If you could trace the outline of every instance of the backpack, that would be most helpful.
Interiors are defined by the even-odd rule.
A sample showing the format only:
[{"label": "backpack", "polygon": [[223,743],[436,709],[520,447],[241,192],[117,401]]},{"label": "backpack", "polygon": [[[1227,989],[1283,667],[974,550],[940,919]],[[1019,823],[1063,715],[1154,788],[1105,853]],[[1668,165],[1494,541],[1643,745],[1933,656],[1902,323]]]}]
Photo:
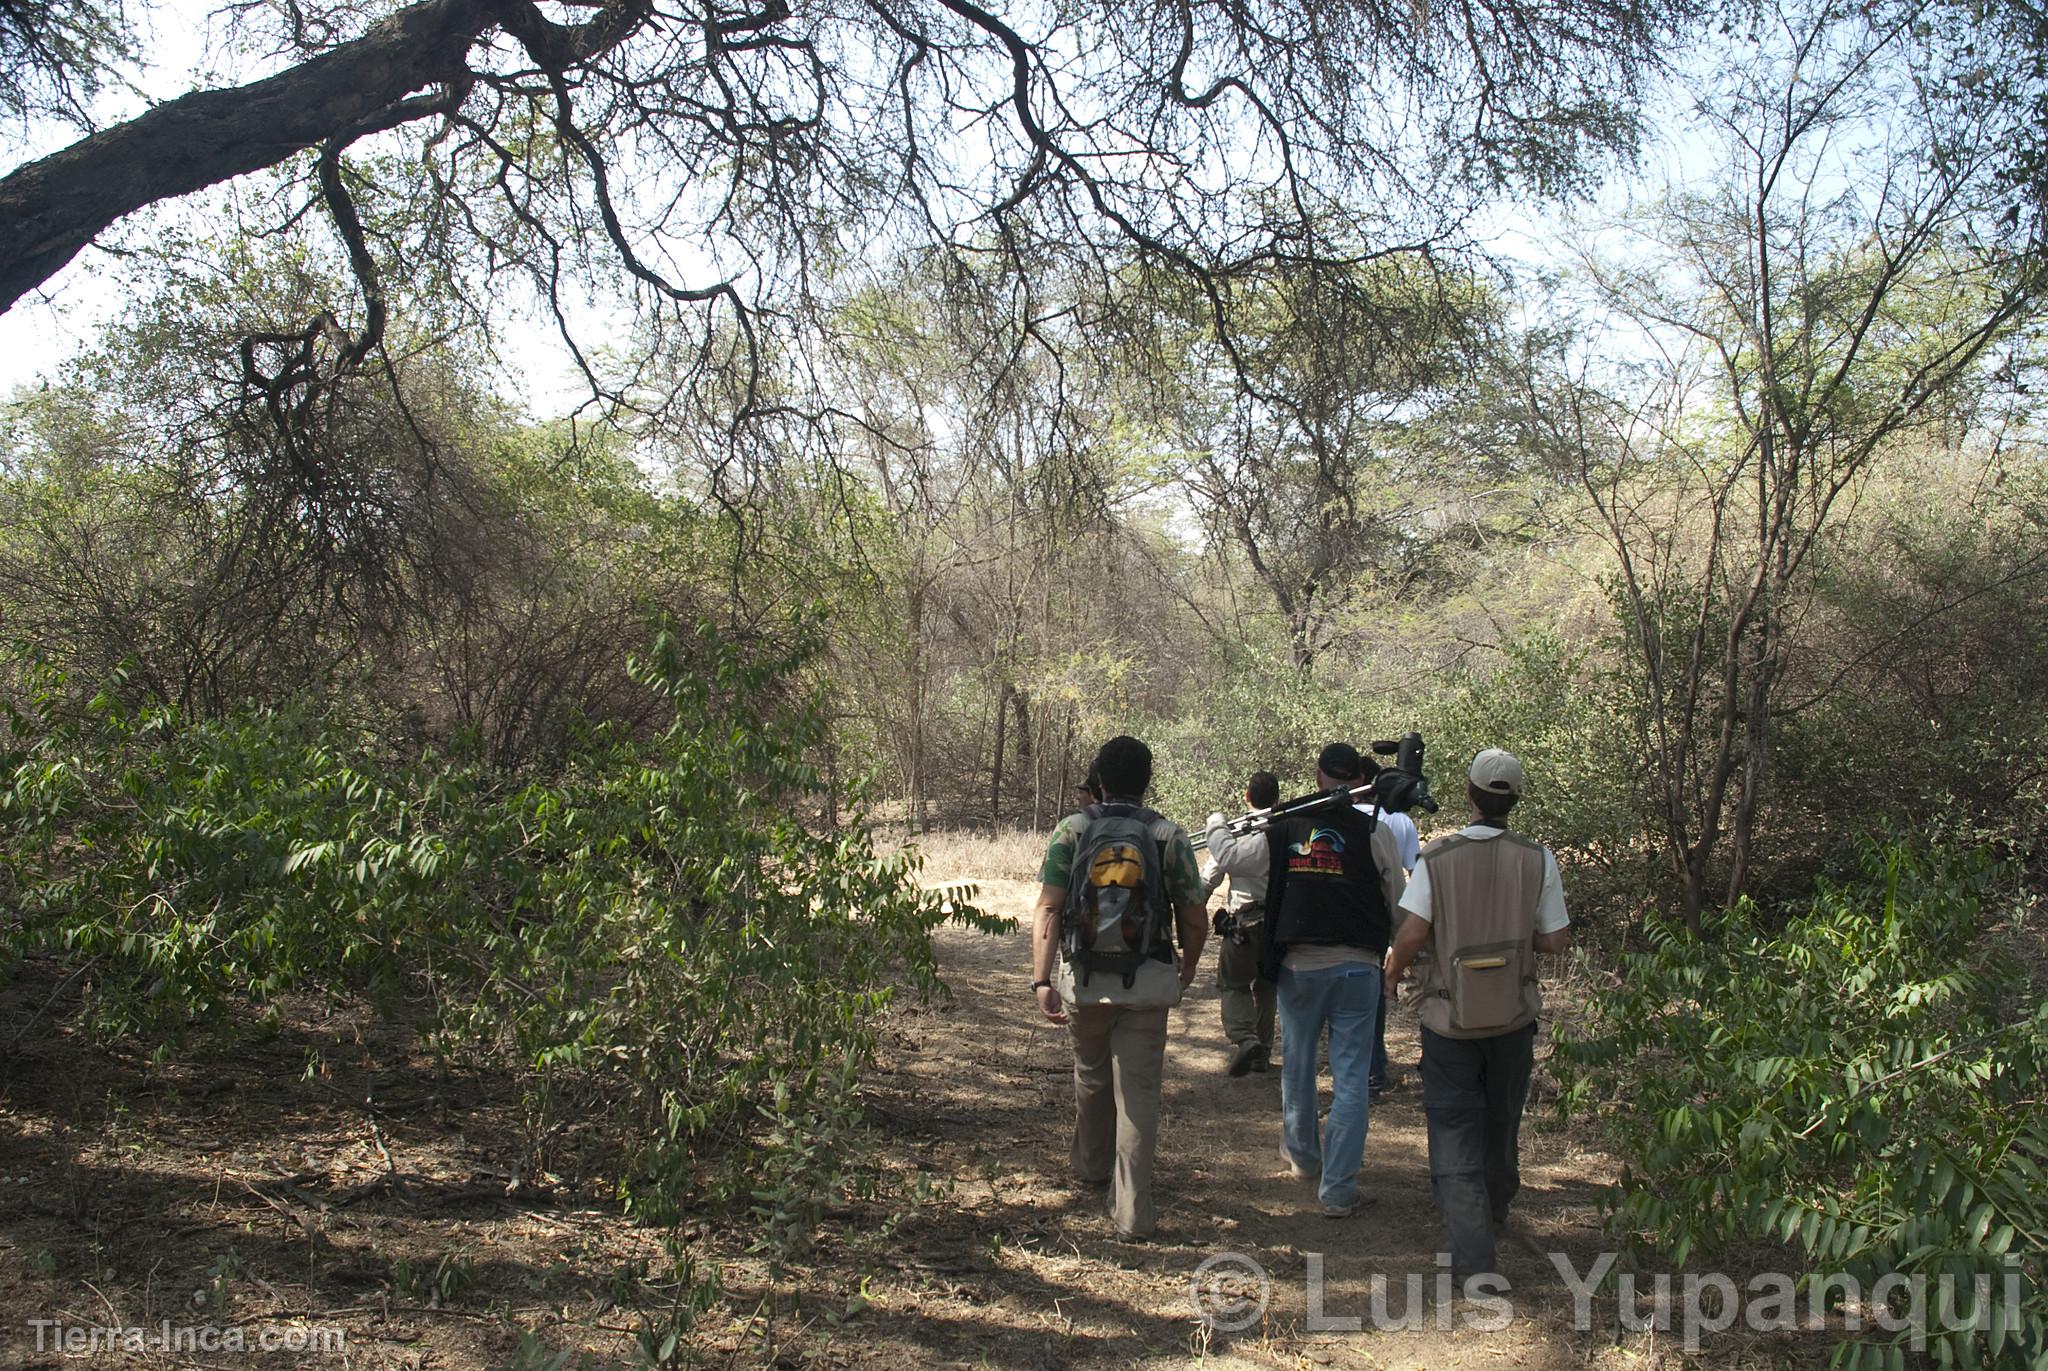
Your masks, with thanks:
[{"label": "backpack", "polygon": [[1098,973],[1118,976],[1129,991],[1147,960],[1174,963],[1171,912],[1164,879],[1164,856],[1158,830],[1166,823],[1157,813],[1138,805],[1098,803],[1081,812],[1087,823],[1078,835],[1062,915],[1062,950],[1082,988]]}]

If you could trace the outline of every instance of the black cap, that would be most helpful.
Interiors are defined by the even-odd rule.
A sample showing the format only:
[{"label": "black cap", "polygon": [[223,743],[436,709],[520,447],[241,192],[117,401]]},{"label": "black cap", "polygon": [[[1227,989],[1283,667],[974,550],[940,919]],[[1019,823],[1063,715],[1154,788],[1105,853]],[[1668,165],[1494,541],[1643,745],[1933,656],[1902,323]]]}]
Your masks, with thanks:
[{"label": "black cap", "polygon": [[1317,768],[1330,779],[1341,781],[1358,781],[1364,776],[1364,763],[1360,753],[1352,745],[1342,742],[1332,742],[1325,746],[1317,758]]}]

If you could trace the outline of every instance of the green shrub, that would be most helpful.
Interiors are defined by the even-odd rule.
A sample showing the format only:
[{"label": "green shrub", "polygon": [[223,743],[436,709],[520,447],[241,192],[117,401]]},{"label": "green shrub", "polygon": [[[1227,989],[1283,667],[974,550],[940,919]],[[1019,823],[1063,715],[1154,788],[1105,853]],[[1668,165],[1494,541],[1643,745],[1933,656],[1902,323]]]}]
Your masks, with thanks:
[{"label": "green shrub", "polygon": [[1348,739],[1364,750],[1376,732],[1382,737],[1396,721],[1348,686],[1306,677],[1280,659],[1246,653],[1213,680],[1178,713],[1145,721],[1132,729],[1152,747],[1155,760],[1154,807],[1196,831],[1206,814],[1218,809],[1234,814],[1242,810],[1245,784],[1253,770],[1270,770],[1279,777],[1284,798],[1313,788],[1315,759],[1324,743]]},{"label": "green shrub", "polygon": [[1599,925],[1583,915],[1596,910],[1631,916],[1652,901],[1664,875],[1655,846],[1644,837],[1648,817],[1633,739],[1612,679],[1597,667],[1590,650],[1547,631],[1507,640],[1498,663],[1488,671],[1466,675],[1424,704],[1420,724],[1429,745],[1428,765],[1434,793],[1444,808],[1435,831],[1466,821],[1466,775],[1472,757],[1483,748],[1498,747],[1513,753],[1524,765],[1528,791],[1514,812],[1514,826],[1551,846],[1559,856],[1576,923]]},{"label": "green shrub", "polygon": [[[1867,1284],[1889,1273],[1954,1281],[1960,1297],[1947,1322],[1931,1329],[1930,1349],[1941,1364],[2039,1366],[2048,1355],[2048,1284],[2042,1265],[2048,1226],[2048,1103],[2048,1007],[2032,994],[2026,969],[1995,913],[2012,876],[1984,858],[1871,847],[1863,883],[1821,887],[1808,912],[1772,934],[1748,902],[1713,918],[1699,939],[1668,923],[1653,926],[1651,950],[1624,957],[1615,986],[1594,996],[1584,1028],[1564,1039],[1558,1058],[1565,1110],[1599,1115],[1627,1165],[1611,1199],[1610,1223],[1640,1251],[1660,1251],[1679,1263],[1748,1239],[1783,1243],[1809,1266],[1808,1281],[1840,1272]],[[1970,1300],[1973,1278],[1984,1274],[2000,1292],[2010,1272],[2022,1283],[2019,1318],[1996,1299],[1979,1327]],[[1843,1343],[1837,1365],[1897,1366],[1909,1333],[1894,1342]]]},{"label": "green shrub", "polygon": [[298,988],[432,1003],[434,1040],[532,1074],[536,1108],[573,1098],[596,1104],[630,1155],[620,1193],[635,1214],[666,1224],[702,1200],[755,1208],[793,1242],[822,1206],[821,1194],[849,1184],[857,1082],[875,1047],[873,1021],[903,984],[920,994],[939,989],[930,933],[949,916],[988,922],[916,887],[914,855],[878,855],[858,821],[837,832],[811,833],[794,816],[818,784],[801,760],[821,729],[816,711],[786,700],[797,657],[758,663],[703,628],[686,637],[663,631],[632,675],[668,701],[671,721],[655,738],[590,728],[559,772],[520,778],[460,758],[383,756],[372,739],[305,710],[257,710],[192,721],[165,707],[129,708],[116,688],[67,711],[62,679],[41,671],[9,710],[0,771],[0,876],[12,894],[4,951],[53,955],[83,969],[87,1020],[102,1033],[162,1036],[166,1052],[194,1028],[220,1029],[226,1008]]}]

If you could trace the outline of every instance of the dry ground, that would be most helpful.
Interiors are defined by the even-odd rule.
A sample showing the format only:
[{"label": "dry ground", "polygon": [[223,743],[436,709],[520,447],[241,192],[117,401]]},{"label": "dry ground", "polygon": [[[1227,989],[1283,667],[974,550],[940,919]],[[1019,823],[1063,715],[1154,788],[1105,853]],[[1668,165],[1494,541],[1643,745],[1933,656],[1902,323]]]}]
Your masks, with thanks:
[{"label": "dry ground", "polygon": [[[885,1163],[902,1190],[920,1179],[935,1197],[906,1214],[900,1200],[849,1205],[798,1264],[772,1281],[743,1226],[692,1228],[694,1254],[723,1272],[728,1293],[689,1350],[702,1365],[1089,1367],[1196,1364],[1223,1367],[1646,1367],[1673,1359],[1668,1346],[1570,1330],[1571,1298],[1543,1252],[1564,1251],[1583,1269],[1602,1246],[1596,1200],[1616,1165],[1531,1112],[1520,1215],[1502,1259],[1518,1290],[1514,1321],[1495,1332],[1472,1327],[1472,1306],[1409,1306],[1407,1276],[1433,1290],[1437,1275],[1412,1016],[1397,1013],[1389,1043],[1407,1082],[1374,1108],[1367,1163],[1372,1206],[1350,1221],[1324,1220],[1310,1191],[1278,1175],[1278,1074],[1226,1079],[1211,972],[1174,1014],[1161,1171],[1162,1233],[1152,1244],[1122,1244],[1064,1166],[1072,1097],[1064,1032],[1044,1023],[1027,993],[1028,937],[947,930],[940,948],[953,999],[895,1013],[869,1091]],[[446,1070],[422,1055],[408,1027],[294,1003],[279,1030],[216,1055],[152,1064],[147,1047],[100,1051],[60,1026],[66,988],[54,972],[31,964],[0,1000],[0,1366],[467,1368],[633,1364],[633,1336],[650,1295],[639,1274],[662,1269],[658,1237],[622,1220],[598,1171],[533,1174],[517,1084]],[[1210,1333],[1191,1303],[1190,1279],[1205,1260],[1229,1252],[1257,1261],[1272,1283],[1266,1315],[1237,1334]],[[985,908],[1027,919],[1034,844],[940,846],[927,878],[979,881]],[[346,1352],[253,1352],[155,1345],[163,1321],[190,1329],[341,1330]],[[67,1353],[31,1320],[150,1330],[145,1349]],[[1306,1287],[1312,1262],[1325,1273],[1323,1313],[1366,1323],[1356,1334],[1312,1327]],[[1715,1364],[1758,1360],[1759,1348],[1722,1349]],[[1375,1329],[1375,1317],[1407,1314],[1421,1326]],[[1376,1306],[1372,1278],[1392,1282]]]}]

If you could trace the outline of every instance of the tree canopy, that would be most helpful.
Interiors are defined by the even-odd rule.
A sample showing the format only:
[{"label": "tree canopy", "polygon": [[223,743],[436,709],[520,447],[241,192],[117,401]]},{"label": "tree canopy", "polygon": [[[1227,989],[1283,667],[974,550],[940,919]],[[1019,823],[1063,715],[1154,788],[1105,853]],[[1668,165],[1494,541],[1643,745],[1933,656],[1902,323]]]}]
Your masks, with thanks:
[{"label": "tree canopy", "polygon": [[[1443,237],[1481,197],[1512,184],[1549,192],[1583,186],[1603,151],[1629,145],[1635,94],[1673,0],[1496,0],[1464,5],[1150,0],[1135,6],[1068,0],[1007,10],[963,0],[783,0],[683,8],[646,0],[423,0],[385,12],[284,0],[233,7],[264,61],[246,83],[192,91],[12,169],[0,182],[0,310],[12,306],[131,214],[233,179],[276,168],[252,230],[299,235],[323,217],[344,247],[362,298],[256,336],[244,356],[248,379],[277,393],[365,360],[380,341],[393,295],[439,291],[484,316],[514,278],[532,284],[567,334],[578,298],[633,297],[657,330],[681,328],[697,347],[690,367],[762,360],[763,331],[817,298],[831,273],[866,254],[932,251],[1027,271],[1055,261],[1193,277],[1220,318],[1236,273]],[[0,92],[21,109],[35,92],[84,92],[118,55],[120,27],[86,6],[7,7],[0,15]],[[598,391],[623,399],[631,381],[601,382],[587,340],[569,342]],[[752,389],[739,397],[743,413],[766,402]]]}]

